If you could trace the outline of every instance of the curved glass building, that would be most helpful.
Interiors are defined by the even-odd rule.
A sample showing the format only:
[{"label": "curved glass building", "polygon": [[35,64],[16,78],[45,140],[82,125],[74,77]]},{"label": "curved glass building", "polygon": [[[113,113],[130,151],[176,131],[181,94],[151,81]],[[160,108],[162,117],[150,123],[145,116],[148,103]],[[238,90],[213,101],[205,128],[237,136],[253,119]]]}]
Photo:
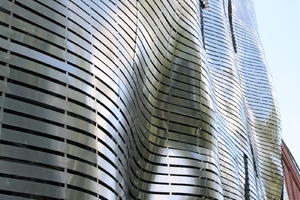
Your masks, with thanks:
[{"label": "curved glass building", "polygon": [[258,33],[252,0],[52,0],[0,0],[0,199],[11,200],[80,200],[113,199],[168,200],[224,199],[249,200],[279,200],[284,198],[281,155],[280,123],[264,55]]}]

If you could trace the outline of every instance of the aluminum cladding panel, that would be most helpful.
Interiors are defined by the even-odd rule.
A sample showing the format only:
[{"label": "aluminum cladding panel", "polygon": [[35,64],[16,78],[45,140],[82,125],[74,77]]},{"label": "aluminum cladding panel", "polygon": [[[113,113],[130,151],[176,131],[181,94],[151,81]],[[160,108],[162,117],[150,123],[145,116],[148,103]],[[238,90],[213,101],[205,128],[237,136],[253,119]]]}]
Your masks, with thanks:
[{"label": "aluminum cladding panel", "polygon": [[171,199],[280,199],[282,188],[282,174],[278,111],[274,102],[268,74],[258,34],[251,0],[210,0],[206,1],[190,0],[50,0],[1,0],[0,5],[0,139],[0,199],[46,199],[50,200],[75,199]]}]

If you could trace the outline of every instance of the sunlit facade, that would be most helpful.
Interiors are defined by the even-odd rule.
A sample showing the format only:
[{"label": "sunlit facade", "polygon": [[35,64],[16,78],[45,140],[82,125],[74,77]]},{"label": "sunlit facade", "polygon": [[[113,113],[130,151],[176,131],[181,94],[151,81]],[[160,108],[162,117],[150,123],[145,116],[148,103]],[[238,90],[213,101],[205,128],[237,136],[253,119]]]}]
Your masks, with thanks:
[{"label": "sunlit facade", "polygon": [[0,0],[0,193],[0,199],[13,200],[38,199],[53,200],[135,199],[176,200],[213,199],[278,200],[282,198],[283,184],[281,154],[280,122],[263,51],[258,33],[252,0],[46,0]]}]

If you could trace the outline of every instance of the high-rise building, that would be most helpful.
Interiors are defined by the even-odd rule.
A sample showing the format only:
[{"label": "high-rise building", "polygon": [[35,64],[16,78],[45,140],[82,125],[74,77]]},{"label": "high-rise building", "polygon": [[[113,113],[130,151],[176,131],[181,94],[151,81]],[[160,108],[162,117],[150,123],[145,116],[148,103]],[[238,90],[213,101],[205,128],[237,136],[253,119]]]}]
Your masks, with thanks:
[{"label": "high-rise building", "polygon": [[252,0],[32,0],[0,0],[0,168],[0,199],[11,200],[37,199],[50,200],[139,199],[172,200],[215,199],[278,200],[283,198],[283,172],[281,162],[281,138],[279,132],[280,123],[264,55],[258,33]]}]

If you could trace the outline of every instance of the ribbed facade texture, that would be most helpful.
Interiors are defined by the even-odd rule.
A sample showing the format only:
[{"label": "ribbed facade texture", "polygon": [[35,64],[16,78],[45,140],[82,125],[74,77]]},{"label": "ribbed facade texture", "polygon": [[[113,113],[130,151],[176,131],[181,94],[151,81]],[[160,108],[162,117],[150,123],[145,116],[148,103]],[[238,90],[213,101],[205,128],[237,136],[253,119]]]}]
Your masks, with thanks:
[{"label": "ribbed facade texture", "polygon": [[264,55],[258,34],[252,0],[37,0],[0,0],[0,199],[7,200],[94,200],[98,199],[185,200],[207,199],[266,200],[282,200],[283,183],[281,157],[280,123]]}]

